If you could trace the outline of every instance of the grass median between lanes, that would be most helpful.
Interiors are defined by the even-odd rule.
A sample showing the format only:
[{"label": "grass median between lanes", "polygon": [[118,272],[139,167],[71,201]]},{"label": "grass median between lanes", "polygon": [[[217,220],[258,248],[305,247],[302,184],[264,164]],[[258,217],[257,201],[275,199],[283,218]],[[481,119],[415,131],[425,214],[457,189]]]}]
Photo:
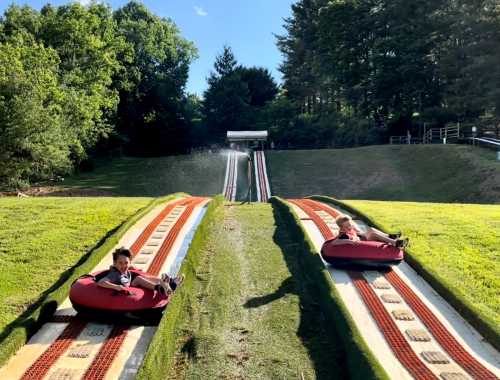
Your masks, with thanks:
[{"label": "grass median between lanes", "polygon": [[500,205],[443,204],[435,203],[391,202],[350,200],[341,202],[354,208],[355,215],[361,213],[367,216],[372,224],[392,232],[400,230],[410,238],[411,243],[407,255],[407,261],[449,302],[498,349],[500,349],[500,299],[497,294],[500,287],[500,252],[499,248],[500,236]]},{"label": "grass median between lanes", "polygon": [[301,270],[299,257],[304,254],[283,222],[273,218],[273,211],[270,204],[254,204],[248,205],[227,204],[215,210],[214,218],[217,222],[207,228],[196,268],[196,276],[186,297],[186,317],[180,320],[177,329],[177,350],[174,365],[169,375],[169,379],[200,378],[227,378],[266,379],[278,378],[335,379],[344,377],[343,349],[334,326],[328,323],[317,300],[314,282]]}]

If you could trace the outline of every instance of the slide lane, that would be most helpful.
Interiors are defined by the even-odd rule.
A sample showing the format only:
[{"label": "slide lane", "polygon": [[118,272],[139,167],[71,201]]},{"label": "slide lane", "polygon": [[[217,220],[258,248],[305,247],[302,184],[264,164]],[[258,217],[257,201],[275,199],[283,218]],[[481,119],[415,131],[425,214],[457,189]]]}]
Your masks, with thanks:
[{"label": "slide lane", "polygon": [[254,162],[256,183],[257,193],[258,202],[268,202],[268,200],[271,196],[270,186],[269,183],[266,166],[265,155],[263,151],[254,151]]},{"label": "slide lane", "polygon": [[237,179],[237,156],[236,152],[229,152],[228,157],[226,169],[226,173],[223,191],[224,196],[226,200],[231,201],[236,201]]},{"label": "slide lane", "polygon": [[[30,340],[0,371],[0,379],[46,379],[50,380],[67,379],[133,379],[157,327],[100,324],[86,321],[78,317],[67,298],[61,305],[50,322],[45,324]],[[179,265],[176,261],[176,256],[184,254],[189,242],[184,241],[187,237],[192,238],[193,232],[201,220],[205,207],[209,200],[205,198],[191,197],[170,202],[153,210],[127,232],[117,246],[129,246],[134,254],[132,265],[153,274],[166,272],[173,276],[171,269],[178,270]],[[112,263],[111,251],[94,270],[106,269]]]},{"label": "slide lane", "polygon": [[[387,271],[345,271],[334,268],[325,263],[341,296],[369,347],[378,347],[373,353],[392,378],[437,379],[499,379],[500,355],[464,320],[408,266],[404,263]],[[333,237],[339,232],[334,220],[341,212],[320,202],[307,199],[289,200],[318,251],[325,240]]]}]

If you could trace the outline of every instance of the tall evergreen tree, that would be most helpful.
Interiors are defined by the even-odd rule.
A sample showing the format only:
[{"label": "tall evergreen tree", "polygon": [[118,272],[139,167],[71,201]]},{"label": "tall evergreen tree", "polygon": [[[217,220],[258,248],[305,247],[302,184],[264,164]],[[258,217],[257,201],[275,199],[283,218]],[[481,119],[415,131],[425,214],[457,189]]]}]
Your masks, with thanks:
[{"label": "tall evergreen tree", "polygon": [[239,66],[230,47],[224,45],[223,52],[215,58],[214,69],[207,80],[208,87],[204,94],[203,108],[204,122],[213,142],[221,142],[225,140],[226,130],[253,130],[257,128],[264,112],[263,107],[275,98],[278,91],[276,84],[268,70],[254,67],[250,68]]}]

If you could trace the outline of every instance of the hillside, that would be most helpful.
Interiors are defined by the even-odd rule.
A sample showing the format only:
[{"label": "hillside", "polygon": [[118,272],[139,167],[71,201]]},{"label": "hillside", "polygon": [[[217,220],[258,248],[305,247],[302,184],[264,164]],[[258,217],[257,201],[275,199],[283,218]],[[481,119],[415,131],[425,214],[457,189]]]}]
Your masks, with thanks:
[{"label": "hillside", "polygon": [[500,203],[500,163],[496,161],[494,152],[462,145],[387,145],[347,149],[327,150],[271,151],[266,152],[272,193],[284,197],[299,197],[315,194],[329,195],[338,198],[355,199],[478,203]]},{"label": "hillside", "polygon": [[99,163],[93,171],[73,176],[66,179],[57,186],[62,195],[71,195],[73,192],[94,195],[136,196],[155,197],[177,192],[185,192],[197,195],[212,195],[221,193],[223,187],[227,156],[222,154],[197,153],[192,155],[185,155],[150,158],[138,158],[126,157]]}]

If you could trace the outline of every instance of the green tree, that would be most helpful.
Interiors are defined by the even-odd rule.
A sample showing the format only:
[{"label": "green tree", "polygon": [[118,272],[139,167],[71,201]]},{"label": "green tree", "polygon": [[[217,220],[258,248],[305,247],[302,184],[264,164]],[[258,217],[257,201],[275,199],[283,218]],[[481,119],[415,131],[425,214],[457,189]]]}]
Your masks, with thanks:
[{"label": "green tree", "polygon": [[66,92],[64,110],[65,114],[77,137],[72,144],[72,157],[77,163],[86,157],[88,150],[94,146],[99,140],[106,138],[113,129],[113,121],[112,117],[116,111],[119,99],[117,91],[111,87],[113,79],[123,68],[117,56],[123,55],[126,47],[122,38],[118,37],[116,24],[111,9],[103,4],[93,3],[89,7],[84,7],[77,3],[73,3],[55,8],[48,5],[41,9],[42,25],[40,32],[40,38],[44,43],[57,51],[61,61],[60,66],[60,81]]},{"label": "green tree", "polygon": [[58,82],[59,58],[54,50],[35,43],[24,44],[24,42],[13,39],[9,42],[0,43],[0,185],[9,188],[17,188],[25,186],[33,181],[50,178],[55,173],[63,174],[71,170],[70,145],[73,138],[69,123],[64,117],[62,110],[64,96]]},{"label": "green tree", "polygon": [[131,48],[130,53],[121,57],[124,69],[116,79],[114,85],[120,92],[120,101],[117,118],[119,132],[125,136],[128,141],[127,149],[131,154],[156,155],[184,151],[188,145],[189,125],[186,121],[183,107],[184,91],[188,76],[189,63],[198,55],[193,44],[182,37],[177,27],[171,20],[158,17],[152,13],[142,4],[132,1],[116,11],[114,17],[118,26],[119,33]]},{"label": "green tree", "polygon": [[263,68],[252,67],[248,68],[238,64],[230,47],[224,45],[223,52],[215,58],[214,69],[207,80],[208,87],[204,94],[203,108],[204,124],[213,142],[224,142],[227,130],[252,130],[266,128],[263,124],[265,105],[272,101],[278,92],[277,86],[269,71]]}]

